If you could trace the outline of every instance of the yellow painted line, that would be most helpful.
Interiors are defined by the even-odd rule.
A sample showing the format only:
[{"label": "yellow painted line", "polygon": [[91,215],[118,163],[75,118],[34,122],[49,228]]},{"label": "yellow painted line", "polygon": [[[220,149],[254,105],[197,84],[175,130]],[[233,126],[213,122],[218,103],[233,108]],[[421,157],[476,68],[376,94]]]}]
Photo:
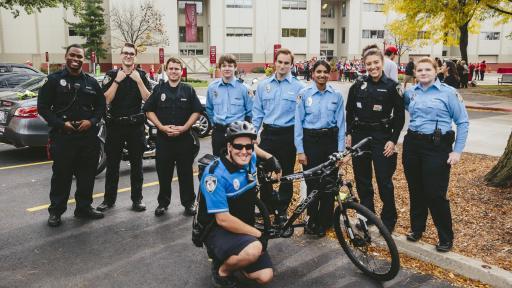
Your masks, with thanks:
[{"label": "yellow painted line", "polygon": [[48,164],[53,163],[53,161],[45,161],[43,162],[37,162],[25,164],[10,166],[0,167],[0,170],[14,169],[17,168],[28,167],[32,166]]},{"label": "yellow painted line", "polygon": [[[42,205],[26,209],[26,211],[30,212],[34,212],[46,209],[51,205],[47,204],[44,204],[46,205]],[[144,184],[143,183],[143,188],[148,187],[154,186],[159,184],[159,181],[153,181],[155,182],[151,182]],[[93,193],[92,197],[95,198],[103,197],[104,196],[104,192]],[[126,192],[131,190],[131,188],[121,188],[123,189],[118,189],[118,193],[121,193]],[[70,204],[76,203],[75,199],[69,199],[67,203]],[[174,177],[172,180],[173,182],[178,180],[178,177]],[[197,172],[192,175],[197,176],[198,174]]]}]

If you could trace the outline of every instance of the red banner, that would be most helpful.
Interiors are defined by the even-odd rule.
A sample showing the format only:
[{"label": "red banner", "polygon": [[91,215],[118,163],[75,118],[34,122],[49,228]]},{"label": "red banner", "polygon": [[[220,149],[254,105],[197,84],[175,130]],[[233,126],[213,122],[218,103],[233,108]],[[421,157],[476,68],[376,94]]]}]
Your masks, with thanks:
[{"label": "red banner", "polygon": [[216,62],[216,46],[210,46],[210,64],[215,64]]},{"label": "red banner", "polygon": [[164,48],[159,48],[159,62],[160,64],[164,64]]},{"label": "red banner", "polygon": [[91,63],[96,63],[96,55],[95,51],[91,51],[90,60],[91,58]]},{"label": "red banner", "polygon": [[197,42],[197,15],[196,4],[192,4],[186,3],[185,6],[186,28],[186,42]]},{"label": "red banner", "polygon": [[281,48],[281,44],[274,44],[274,59],[273,57],[274,61],[273,62],[275,63],[277,55],[277,51]]}]

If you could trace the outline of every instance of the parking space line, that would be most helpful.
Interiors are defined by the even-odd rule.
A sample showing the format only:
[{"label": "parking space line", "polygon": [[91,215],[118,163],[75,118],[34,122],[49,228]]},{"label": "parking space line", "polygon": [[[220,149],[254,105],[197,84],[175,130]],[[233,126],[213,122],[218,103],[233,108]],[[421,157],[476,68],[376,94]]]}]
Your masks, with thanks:
[{"label": "parking space line", "polygon": [[[26,211],[31,212],[36,212],[38,211],[47,209],[50,205],[48,204],[44,204],[46,205],[42,205],[26,209]],[[143,184],[143,188],[148,187],[155,186],[159,184],[159,181],[153,181],[155,182],[151,182]],[[95,198],[103,197],[104,196],[104,192],[97,192],[99,193],[94,193],[92,197]],[[127,188],[118,189],[118,193],[121,193],[126,192],[131,190],[131,188],[129,187]],[[72,204],[76,203],[75,198],[68,200],[67,204]],[[178,180],[178,177],[174,177],[172,180],[173,182]],[[197,172],[192,175],[197,176],[198,174]]]},{"label": "parking space line", "polygon": [[14,169],[17,168],[28,167],[37,165],[41,165],[53,163],[53,161],[45,161],[41,162],[37,162],[25,164],[16,165],[10,166],[0,167],[0,170]]}]

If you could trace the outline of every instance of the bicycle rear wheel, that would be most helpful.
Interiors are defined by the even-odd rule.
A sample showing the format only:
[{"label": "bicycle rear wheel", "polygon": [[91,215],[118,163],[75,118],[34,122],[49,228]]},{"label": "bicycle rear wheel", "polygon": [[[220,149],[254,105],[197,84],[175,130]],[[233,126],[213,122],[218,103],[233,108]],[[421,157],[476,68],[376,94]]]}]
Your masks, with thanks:
[{"label": "bicycle rear wheel", "polygon": [[[398,273],[400,267],[398,251],[390,233],[378,217],[365,207],[358,203],[350,201],[343,204],[343,207],[336,207],[334,215],[335,224],[334,228],[339,242],[345,252],[352,262],[363,272],[373,278],[380,281],[387,281],[393,279]],[[368,227],[366,223],[375,223]]]},{"label": "bicycle rear wheel", "polygon": [[255,207],[256,205],[255,212],[255,220],[254,227],[261,231],[263,233],[270,235],[271,229],[271,222],[268,210],[262,200],[258,198],[256,198]]}]

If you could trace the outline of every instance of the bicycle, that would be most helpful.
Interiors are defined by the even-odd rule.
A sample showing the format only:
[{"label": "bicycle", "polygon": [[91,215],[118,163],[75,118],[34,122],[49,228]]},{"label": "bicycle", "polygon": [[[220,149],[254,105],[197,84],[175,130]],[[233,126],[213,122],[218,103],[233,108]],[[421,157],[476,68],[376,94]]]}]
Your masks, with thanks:
[{"label": "bicycle", "polygon": [[[262,202],[258,199],[256,222],[255,227],[268,235],[270,239],[292,237],[295,227],[304,227],[308,224],[303,221],[299,223],[294,223],[298,218],[321,193],[335,193],[335,200],[337,204],[334,214],[334,229],[339,243],[352,262],[363,272],[374,279],[381,281],[387,281],[393,279],[398,273],[400,266],[400,262],[396,245],[390,233],[380,219],[373,213],[365,207],[358,203],[358,199],[352,194],[352,184],[339,178],[335,183],[329,183],[324,191],[315,190],[295,207],[291,217],[283,224],[271,224],[269,213],[265,207],[261,208]],[[258,167],[259,179],[263,179],[264,182],[274,184],[279,182],[284,183],[289,183],[304,179],[320,178],[320,182],[326,180],[326,176],[338,167],[337,162],[348,156],[356,157],[368,152],[360,150],[362,146],[371,140],[371,136],[362,140],[351,148],[342,153],[333,153],[326,162],[308,170],[284,176],[277,180],[271,178],[270,173],[266,173],[262,168]],[[372,223],[375,228],[371,228],[368,223]],[[383,266],[381,270],[373,266]]]}]

